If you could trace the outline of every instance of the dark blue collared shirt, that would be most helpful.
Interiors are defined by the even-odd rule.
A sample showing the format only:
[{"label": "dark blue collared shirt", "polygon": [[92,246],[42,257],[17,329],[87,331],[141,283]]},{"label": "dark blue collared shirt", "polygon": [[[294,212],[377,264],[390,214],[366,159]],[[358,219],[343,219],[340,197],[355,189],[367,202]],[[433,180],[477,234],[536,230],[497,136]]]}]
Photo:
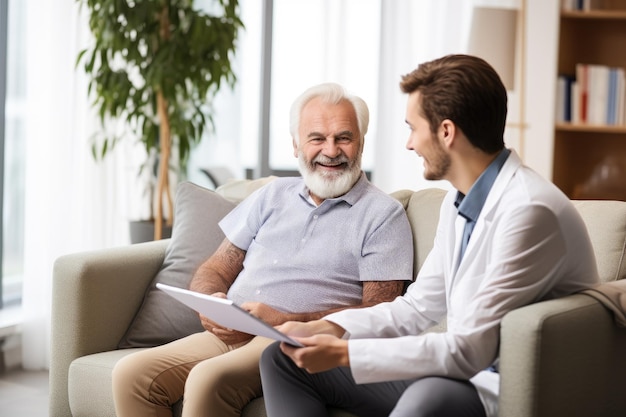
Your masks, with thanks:
[{"label": "dark blue collared shirt", "polygon": [[504,148],[479,177],[469,190],[467,196],[458,191],[454,204],[458,209],[458,214],[466,219],[466,223],[462,240],[459,260],[462,258],[479,215],[483,207],[491,189],[502,167],[510,154],[511,150]]}]

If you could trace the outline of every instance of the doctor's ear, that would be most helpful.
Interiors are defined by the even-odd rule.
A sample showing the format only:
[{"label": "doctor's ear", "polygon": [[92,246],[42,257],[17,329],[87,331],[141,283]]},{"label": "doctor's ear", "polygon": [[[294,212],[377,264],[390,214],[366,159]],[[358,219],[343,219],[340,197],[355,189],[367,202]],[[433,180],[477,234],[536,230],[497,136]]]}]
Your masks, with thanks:
[{"label": "doctor's ear", "polygon": [[453,140],[455,136],[456,132],[456,125],[450,119],[446,119],[441,122],[439,130],[439,136],[441,140],[445,143],[449,145]]}]

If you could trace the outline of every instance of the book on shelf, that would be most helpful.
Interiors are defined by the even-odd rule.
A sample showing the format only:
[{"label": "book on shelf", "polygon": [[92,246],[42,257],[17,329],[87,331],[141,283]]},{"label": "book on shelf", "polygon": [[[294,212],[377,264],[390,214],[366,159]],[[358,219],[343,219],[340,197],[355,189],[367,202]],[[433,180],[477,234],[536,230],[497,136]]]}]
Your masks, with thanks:
[{"label": "book on shelf", "polygon": [[556,122],[567,122],[577,124],[606,125],[610,126],[623,125],[626,121],[625,111],[626,93],[626,77],[624,68],[578,63],[575,69],[575,76],[569,75],[559,75],[557,82],[556,113]]},{"label": "book on shelf", "polygon": [[586,11],[597,10],[601,8],[603,0],[561,0],[561,6],[562,10],[567,11]]},{"label": "book on shelf", "polygon": [[572,102],[572,94],[575,88],[575,77],[566,75],[560,75],[557,80],[556,109],[556,122],[573,122],[572,117],[572,112],[576,106]]},{"label": "book on shelf", "polygon": [[594,65],[588,65],[587,108],[586,122],[589,124],[598,125],[607,124],[609,108],[608,94],[609,84],[608,80],[609,74],[609,68],[604,66]]},{"label": "book on shelf", "polygon": [[577,64],[576,67],[577,93],[578,106],[575,117],[578,123],[586,123],[588,115],[589,91],[589,67],[584,64]]}]

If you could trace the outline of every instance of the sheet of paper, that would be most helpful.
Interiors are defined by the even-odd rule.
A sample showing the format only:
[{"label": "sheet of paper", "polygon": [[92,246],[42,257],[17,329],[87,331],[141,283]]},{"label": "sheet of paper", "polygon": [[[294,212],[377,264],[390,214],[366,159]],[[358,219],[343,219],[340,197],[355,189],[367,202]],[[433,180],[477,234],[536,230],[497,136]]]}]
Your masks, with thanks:
[{"label": "sheet of paper", "polygon": [[279,331],[267,323],[249,313],[229,300],[159,283],[155,285],[161,290],[196,311],[224,327],[255,335],[261,336],[288,343],[295,346],[303,346],[285,334]]}]

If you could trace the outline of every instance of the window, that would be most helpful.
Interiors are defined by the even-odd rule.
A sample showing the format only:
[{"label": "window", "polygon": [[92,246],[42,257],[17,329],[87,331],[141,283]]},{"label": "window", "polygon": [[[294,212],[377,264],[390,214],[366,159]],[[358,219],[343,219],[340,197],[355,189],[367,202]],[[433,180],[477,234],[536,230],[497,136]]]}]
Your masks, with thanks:
[{"label": "window", "polygon": [[[271,89],[270,132],[270,167],[278,169],[297,169],[297,161],[293,156],[288,126],[289,107],[297,95],[312,85],[324,82],[337,82],[364,99],[368,104],[371,116],[376,114],[379,44],[380,0],[344,0],[340,1],[318,0],[274,0]],[[375,147],[367,145],[363,157],[363,169],[370,169],[372,163],[371,152]],[[368,141],[376,130],[375,120],[372,116],[369,127]]]},{"label": "window", "polygon": [[24,104],[25,96],[25,59],[23,43],[24,37],[19,35],[23,33],[24,23],[25,2],[0,0],[0,39],[0,45],[6,45],[5,49],[0,46],[0,74],[6,70],[6,89],[0,88],[0,92],[5,91],[5,97],[0,96],[4,104],[4,123],[0,123],[0,138],[2,142],[4,158],[4,169],[1,173],[3,186],[2,205],[3,216],[2,229],[2,273],[0,277],[2,300],[2,306],[9,306],[19,304],[21,300],[22,277],[23,273],[24,223],[24,167],[25,155],[24,118],[25,108]]},{"label": "window", "polygon": [[[247,168],[246,176],[287,175],[299,175],[297,160],[293,156],[289,131],[289,108],[296,96],[312,85],[324,82],[337,82],[364,99],[370,107],[370,116],[376,114],[380,21],[380,0],[263,0],[241,0],[242,16],[246,29],[242,34],[237,57],[239,61],[238,90],[241,97],[246,97],[240,104],[241,120],[240,162]],[[366,146],[361,165],[366,170],[372,170],[374,146]],[[372,140],[376,122],[375,117],[370,117],[368,143]],[[204,154],[204,161],[210,160],[210,155]],[[224,126],[218,120],[218,130]]]}]

